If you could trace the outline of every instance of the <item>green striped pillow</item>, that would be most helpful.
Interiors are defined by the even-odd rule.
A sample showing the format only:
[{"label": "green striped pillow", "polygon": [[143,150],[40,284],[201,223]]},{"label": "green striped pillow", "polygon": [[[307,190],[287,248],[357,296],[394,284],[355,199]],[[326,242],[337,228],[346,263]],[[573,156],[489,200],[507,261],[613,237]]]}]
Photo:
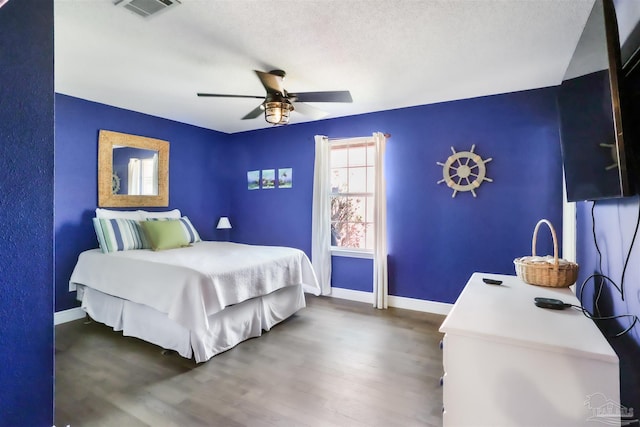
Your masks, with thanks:
[{"label": "green striped pillow", "polygon": [[178,219],[170,218],[146,218],[147,221],[160,221],[175,220],[180,221],[184,232],[190,244],[201,241],[201,239],[197,231],[190,221],[188,217],[184,216]]},{"label": "green striped pillow", "polygon": [[103,253],[149,248],[150,247],[138,222],[130,219],[116,218],[93,218],[94,229],[101,249]]}]

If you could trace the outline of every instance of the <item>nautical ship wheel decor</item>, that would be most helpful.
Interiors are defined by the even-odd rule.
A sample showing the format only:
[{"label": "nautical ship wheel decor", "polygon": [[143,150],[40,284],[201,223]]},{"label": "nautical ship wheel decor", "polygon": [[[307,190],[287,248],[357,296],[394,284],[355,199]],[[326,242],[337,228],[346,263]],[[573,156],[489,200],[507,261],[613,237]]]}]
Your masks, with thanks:
[{"label": "nautical ship wheel decor", "polygon": [[119,176],[115,173],[113,173],[112,176],[112,192],[113,194],[117,194],[120,190],[121,181],[120,180]]},{"label": "nautical ship wheel decor", "polygon": [[610,150],[610,154],[612,159],[612,164],[605,167],[605,170],[608,171],[617,168],[619,168],[619,162],[617,148],[616,144],[612,144],[600,143],[600,147],[607,148]]},{"label": "nautical ship wheel decor", "polygon": [[473,197],[477,197],[475,191],[484,181],[491,182],[494,180],[486,177],[486,163],[490,162],[492,158],[483,159],[478,155],[474,153],[475,145],[472,145],[471,149],[467,151],[456,152],[453,146],[451,148],[453,155],[449,156],[445,163],[437,162],[437,164],[443,167],[443,179],[437,182],[439,184],[444,182],[449,187],[453,189],[452,199],[459,192],[471,191]]}]

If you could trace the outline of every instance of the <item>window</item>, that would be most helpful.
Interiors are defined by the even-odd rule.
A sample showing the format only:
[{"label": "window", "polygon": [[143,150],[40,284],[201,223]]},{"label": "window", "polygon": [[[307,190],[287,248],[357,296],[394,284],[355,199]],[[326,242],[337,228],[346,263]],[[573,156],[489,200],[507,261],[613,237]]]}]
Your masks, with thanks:
[{"label": "window", "polygon": [[155,157],[143,159],[135,158],[130,158],[128,166],[128,195],[157,195],[157,172],[156,168],[157,156],[153,156]]},{"label": "window", "polygon": [[154,158],[141,159],[141,195],[153,195],[157,194],[157,185],[155,185],[155,180],[157,173],[155,167],[156,159]]},{"label": "window", "polygon": [[375,172],[375,144],[371,138],[355,138],[351,139],[332,141],[330,151],[330,170],[331,190],[330,194],[331,224],[331,247],[336,248],[365,251],[372,251],[374,246],[375,231],[374,222]]}]

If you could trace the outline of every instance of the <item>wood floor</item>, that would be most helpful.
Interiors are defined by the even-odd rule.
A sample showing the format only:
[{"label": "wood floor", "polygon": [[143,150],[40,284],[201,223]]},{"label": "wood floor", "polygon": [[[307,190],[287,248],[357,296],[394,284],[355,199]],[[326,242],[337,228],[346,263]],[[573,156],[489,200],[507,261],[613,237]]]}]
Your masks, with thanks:
[{"label": "wood floor", "polygon": [[297,426],[441,426],[442,392],[438,382],[442,372],[441,352],[438,345],[442,335],[436,331],[443,320],[442,316],[397,309],[377,310],[366,304],[329,298],[307,296],[307,307],[259,338],[249,340],[201,365],[174,354],[163,355],[160,348],[137,339],[123,336],[100,324],[80,320],[56,326],[55,426]]}]

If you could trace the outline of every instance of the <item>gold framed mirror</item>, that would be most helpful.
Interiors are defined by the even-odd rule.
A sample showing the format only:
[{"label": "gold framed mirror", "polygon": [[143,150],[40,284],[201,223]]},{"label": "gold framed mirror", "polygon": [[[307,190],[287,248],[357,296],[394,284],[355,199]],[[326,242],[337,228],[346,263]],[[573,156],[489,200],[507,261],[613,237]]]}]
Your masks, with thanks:
[{"label": "gold framed mirror", "polygon": [[98,165],[98,207],[168,207],[169,141],[104,130],[99,130]]}]

